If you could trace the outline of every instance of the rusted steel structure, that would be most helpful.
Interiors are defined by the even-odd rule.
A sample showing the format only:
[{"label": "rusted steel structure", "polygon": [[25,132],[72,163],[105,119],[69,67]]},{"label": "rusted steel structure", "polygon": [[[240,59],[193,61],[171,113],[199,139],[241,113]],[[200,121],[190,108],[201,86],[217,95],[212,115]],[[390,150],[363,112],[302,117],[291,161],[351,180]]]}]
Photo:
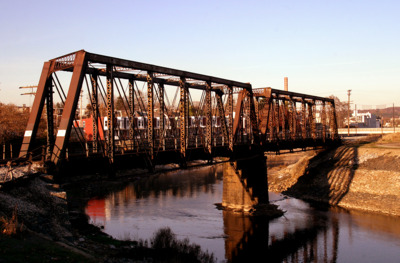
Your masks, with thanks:
[{"label": "rusted steel structure", "polygon": [[323,145],[328,143],[337,141],[339,138],[338,134],[334,101],[333,99],[269,88],[261,88],[257,89],[253,89],[255,104],[261,139],[261,144],[270,146],[274,145],[278,146],[278,150],[285,148],[290,149],[315,145]]},{"label": "rusted steel structure", "polygon": [[[20,158],[32,150],[44,107],[46,104],[47,142],[47,160],[56,164],[75,155],[104,158],[112,165],[121,157],[141,157],[149,168],[158,163],[178,160],[184,166],[186,160],[200,158],[209,160],[216,155],[224,155],[229,156],[238,149],[251,146],[262,146],[265,151],[276,149],[270,145],[275,142],[279,150],[283,142],[307,141],[311,147],[319,140],[337,139],[337,131],[333,100],[290,92],[271,89],[252,89],[251,84],[159,66],[95,54],[81,50],[45,62],[28,122],[20,152]],[[87,92],[93,134],[90,139],[85,136],[82,123],[77,123],[77,109],[82,90]],[[54,106],[56,101],[64,105],[61,117],[55,119]],[[316,121],[317,108],[321,108],[320,121]],[[298,147],[293,142],[288,148]],[[115,109],[119,102],[119,111]]]},{"label": "rusted steel structure", "polygon": [[[233,102],[235,94],[243,89],[250,98],[253,92],[250,84],[164,67],[95,54],[81,50],[49,61],[44,64],[35,99],[25,133],[21,149],[20,156],[27,154],[32,148],[32,144],[36,134],[44,106],[46,104],[48,139],[48,160],[56,164],[67,156],[67,148],[70,142],[71,132],[80,133],[75,116],[81,91],[86,89],[90,97],[90,106],[93,119],[93,139],[89,147],[86,141],[81,142],[86,153],[106,156],[110,163],[114,162],[117,155],[142,154],[150,166],[154,165],[160,152],[178,152],[182,163],[188,158],[188,151],[195,148],[209,156],[219,147],[233,152],[235,139],[233,137]],[[122,114],[128,119],[130,133],[122,138],[118,132],[120,128],[115,109],[116,92],[124,107]],[[64,106],[60,122],[57,128],[53,116],[53,95],[57,92]],[[60,81],[59,72],[71,74],[67,95]],[[198,105],[194,105],[193,92],[201,99]],[[173,101],[170,100],[171,94],[175,94]],[[175,104],[178,93],[179,102]],[[106,135],[100,136],[100,131]]]}]

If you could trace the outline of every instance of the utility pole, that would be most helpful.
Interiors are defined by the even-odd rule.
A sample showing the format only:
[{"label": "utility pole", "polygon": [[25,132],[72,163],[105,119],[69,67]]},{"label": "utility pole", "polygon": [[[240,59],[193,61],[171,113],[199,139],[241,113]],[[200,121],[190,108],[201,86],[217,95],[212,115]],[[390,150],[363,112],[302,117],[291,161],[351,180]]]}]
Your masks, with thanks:
[{"label": "utility pole", "polygon": [[392,116],[393,114],[392,118],[393,116],[393,123],[392,121],[393,125],[394,132],[395,134],[395,119],[394,106],[394,102],[393,104],[393,109]]},{"label": "utility pole", "polygon": [[357,134],[358,123],[357,114],[357,106],[355,103],[355,121],[356,121],[355,125],[356,125],[355,127],[356,131],[355,129],[356,136]]},{"label": "utility pole", "polygon": [[36,95],[36,91],[33,90],[38,88],[36,87],[38,86],[32,85],[30,86],[22,86],[18,88],[21,89],[31,89],[31,92],[22,93],[21,95],[30,95],[29,104],[29,113],[32,106],[31,103],[31,99],[32,95]]},{"label": "utility pole", "polygon": [[347,122],[348,126],[348,137],[350,134],[350,98],[351,90],[348,90],[348,118]]}]

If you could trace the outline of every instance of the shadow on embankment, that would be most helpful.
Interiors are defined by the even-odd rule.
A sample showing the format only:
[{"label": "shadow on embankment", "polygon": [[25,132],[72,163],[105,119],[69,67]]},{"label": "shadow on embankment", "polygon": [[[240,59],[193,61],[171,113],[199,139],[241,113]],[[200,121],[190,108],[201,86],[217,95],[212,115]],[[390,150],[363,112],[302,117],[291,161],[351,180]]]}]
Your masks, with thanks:
[{"label": "shadow on embankment", "polygon": [[293,186],[282,193],[284,194],[306,200],[328,203],[332,205],[337,205],[348,192],[354,176],[355,171],[358,167],[357,161],[358,159],[358,147],[354,146],[340,146],[340,147],[322,152],[317,155],[309,161],[308,165],[304,173]]}]

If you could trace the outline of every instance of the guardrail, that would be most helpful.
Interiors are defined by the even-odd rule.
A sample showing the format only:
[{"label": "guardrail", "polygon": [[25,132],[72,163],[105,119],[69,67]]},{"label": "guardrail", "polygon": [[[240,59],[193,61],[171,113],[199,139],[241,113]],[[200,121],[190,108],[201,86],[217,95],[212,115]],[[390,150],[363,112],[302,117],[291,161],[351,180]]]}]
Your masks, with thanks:
[{"label": "guardrail", "polygon": [[400,133],[400,127],[396,128],[390,127],[392,128],[349,128],[351,129],[345,128],[339,128],[338,130],[338,134],[341,135],[347,135],[348,133],[351,135],[359,135],[378,134],[383,134]]}]

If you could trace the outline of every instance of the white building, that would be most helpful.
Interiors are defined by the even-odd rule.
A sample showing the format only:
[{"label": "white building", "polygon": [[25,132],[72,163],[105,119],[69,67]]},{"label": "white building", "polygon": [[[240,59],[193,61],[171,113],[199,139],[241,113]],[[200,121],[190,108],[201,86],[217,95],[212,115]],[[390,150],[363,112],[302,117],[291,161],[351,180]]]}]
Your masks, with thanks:
[{"label": "white building", "polygon": [[363,113],[357,112],[359,111],[354,110],[350,119],[350,125],[351,127],[368,128],[378,128],[380,127],[380,123],[379,119],[377,119],[376,115],[369,112]]}]

